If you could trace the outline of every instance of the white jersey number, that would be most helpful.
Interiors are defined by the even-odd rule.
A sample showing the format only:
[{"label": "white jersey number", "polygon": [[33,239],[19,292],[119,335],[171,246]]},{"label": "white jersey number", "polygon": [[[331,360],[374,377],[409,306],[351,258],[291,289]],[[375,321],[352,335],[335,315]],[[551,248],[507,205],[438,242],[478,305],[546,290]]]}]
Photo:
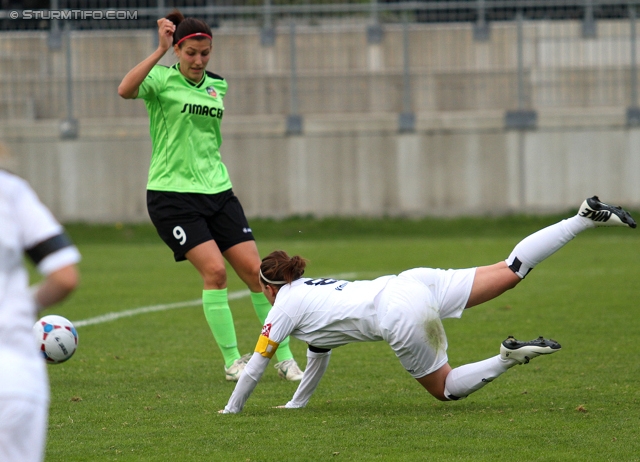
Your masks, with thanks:
[{"label": "white jersey number", "polygon": [[180,245],[184,245],[186,243],[187,237],[185,232],[182,227],[178,226],[176,226],[173,230],[173,234],[175,238],[179,241]]}]

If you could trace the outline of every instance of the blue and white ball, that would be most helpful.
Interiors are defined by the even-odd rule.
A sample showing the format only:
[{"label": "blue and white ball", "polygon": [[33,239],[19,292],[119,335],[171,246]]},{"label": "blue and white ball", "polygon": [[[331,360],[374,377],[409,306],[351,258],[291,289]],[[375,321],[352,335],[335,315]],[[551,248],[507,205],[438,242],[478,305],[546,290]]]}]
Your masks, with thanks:
[{"label": "blue and white ball", "polygon": [[47,363],[52,364],[58,364],[66,361],[71,358],[77,349],[78,341],[78,335],[76,330],[72,323],[67,319],[61,316],[55,315],[47,315],[38,320],[33,327],[40,350]]}]

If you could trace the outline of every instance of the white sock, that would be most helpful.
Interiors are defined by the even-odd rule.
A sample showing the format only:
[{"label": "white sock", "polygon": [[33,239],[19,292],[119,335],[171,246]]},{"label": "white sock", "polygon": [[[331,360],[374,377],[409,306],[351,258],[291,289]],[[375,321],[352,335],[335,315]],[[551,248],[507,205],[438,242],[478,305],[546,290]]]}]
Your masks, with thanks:
[{"label": "white sock", "polygon": [[452,370],[447,376],[445,382],[445,396],[450,400],[456,400],[464,398],[483,387],[518,363],[517,361],[509,359],[503,359],[498,355],[493,357],[479,362],[463,365]]},{"label": "white sock", "polygon": [[507,265],[521,278],[524,278],[534,267],[557,251],[565,245],[579,233],[587,229],[595,227],[595,223],[591,220],[580,216],[574,216],[543,229],[527,237],[517,244],[506,261]]}]

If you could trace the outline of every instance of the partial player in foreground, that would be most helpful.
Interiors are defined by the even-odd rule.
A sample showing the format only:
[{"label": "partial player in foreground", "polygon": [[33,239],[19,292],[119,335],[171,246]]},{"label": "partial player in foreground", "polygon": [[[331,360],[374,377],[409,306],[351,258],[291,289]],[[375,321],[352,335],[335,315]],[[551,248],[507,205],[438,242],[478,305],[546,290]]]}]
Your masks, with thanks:
[{"label": "partial player in foreground", "polygon": [[[47,208],[41,203],[32,189],[24,180],[0,168],[0,359],[0,457],[1,462],[34,462],[43,460],[47,427],[49,399],[49,389],[45,363],[37,346],[32,327],[39,311],[63,300],[75,289],[78,282],[78,272],[76,266],[80,259],[80,254]],[[23,260],[25,254],[31,259],[45,278],[38,286],[29,289],[29,276]]]},{"label": "partial player in foreground", "polygon": [[[160,236],[173,252],[175,261],[188,260],[201,275],[203,282],[202,300],[205,317],[223,357],[226,381],[237,381],[251,354],[241,355],[238,349],[234,323],[228,300],[226,260],[250,290],[252,303],[259,320],[263,323],[271,306],[261,291],[258,275],[260,256],[251,230],[238,197],[234,194],[229,174],[221,156],[222,135],[221,128],[227,83],[222,77],[206,70],[212,51],[212,31],[206,23],[196,18],[184,18],[179,11],[175,10],[158,21],[158,48],[126,74],[117,91],[125,99],[144,99],[149,114],[152,143],[152,154],[147,186],[147,203],[149,215]],[[276,368],[280,377],[293,381],[301,380],[302,374],[285,339],[280,347]],[[175,55],[178,62],[168,68],[157,63],[170,49]]]},{"label": "partial player in foreground", "polygon": [[404,367],[430,394],[442,401],[462,399],[486,385],[515,365],[527,363],[537,356],[555,353],[561,348],[557,341],[541,338],[530,341],[519,341],[511,337],[502,342],[499,354],[491,358],[452,369],[448,364],[446,336],[441,319],[461,317],[463,310],[491,300],[517,285],[538,264],[550,256],[583,231],[599,226],[623,226],[635,228],[637,224],[626,211],[603,203],[595,196],[584,201],[577,215],[538,231],[518,243],[506,260],[492,265],[468,269],[450,270],[418,268],[368,281],[349,282],[330,279],[302,278],[307,262],[299,256],[289,257],[284,251],[275,251],[262,260],[260,274],[263,291],[273,305],[264,325],[254,353],[222,413],[240,413],[257,384],[281,340],[290,335],[308,343],[308,360],[304,376],[291,401],[280,407],[299,408],[306,406],[328,365],[332,349],[349,343],[386,340]]}]

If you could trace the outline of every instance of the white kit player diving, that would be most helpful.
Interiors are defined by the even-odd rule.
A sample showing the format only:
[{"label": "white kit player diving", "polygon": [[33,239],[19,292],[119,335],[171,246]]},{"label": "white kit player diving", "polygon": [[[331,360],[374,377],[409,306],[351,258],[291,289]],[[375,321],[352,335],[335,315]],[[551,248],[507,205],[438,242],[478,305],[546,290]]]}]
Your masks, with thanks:
[{"label": "white kit player diving", "polygon": [[[32,327],[39,311],[64,299],[74,290],[78,282],[78,273],[76,265],[80,260],[79,252],[66,235],[62,227],[38,198],[27,182],[5,170],[0,170],[0,421],[0,462],[38,462],[44,459],[49,399],[49,388],[45,362],[37,346]],[[31,259],[45,279],[38,285],[30,289],[28,271],[24,265],[25,254]]]},{"label": "white kit player diving", "polygon": [[557,251],[580,233],[591,228],[603,226],[637,227],[631,215],[621,208],[607,205],[594,196],[584,201],[576,215],[534,233],[517,244],[507,259],[492,265],[466,269],[447,269],[417,268],[369,281],[348,282],[340,280],[302,278],[307,261],[298,256],[290,257],[283,251],[276,251],[263,258],[260,269],[260,280],[263,291],[273,306],[267,317],[254,352],[222,413],[239,413],[256,386],[281,341],[291,335],[309,344],[307,365],[301,382],[291,400],[283,408],[301,408],[306,406],[327,368],[332,349],[349,343],[384,340],[389,344],[404,367],[432,396],[443,401],[462,399],[486,385],[515,365],[527,363],[535,357],[560,351],[561,346],[556,341],[542,337],[529,341],[519,341],[511,337],[503,341],[498,355],[453,369],[448,364],[446,335],[441,320],[445,318],[459,318],[465,309],[489,301],[517,285],[534,267]]}]

